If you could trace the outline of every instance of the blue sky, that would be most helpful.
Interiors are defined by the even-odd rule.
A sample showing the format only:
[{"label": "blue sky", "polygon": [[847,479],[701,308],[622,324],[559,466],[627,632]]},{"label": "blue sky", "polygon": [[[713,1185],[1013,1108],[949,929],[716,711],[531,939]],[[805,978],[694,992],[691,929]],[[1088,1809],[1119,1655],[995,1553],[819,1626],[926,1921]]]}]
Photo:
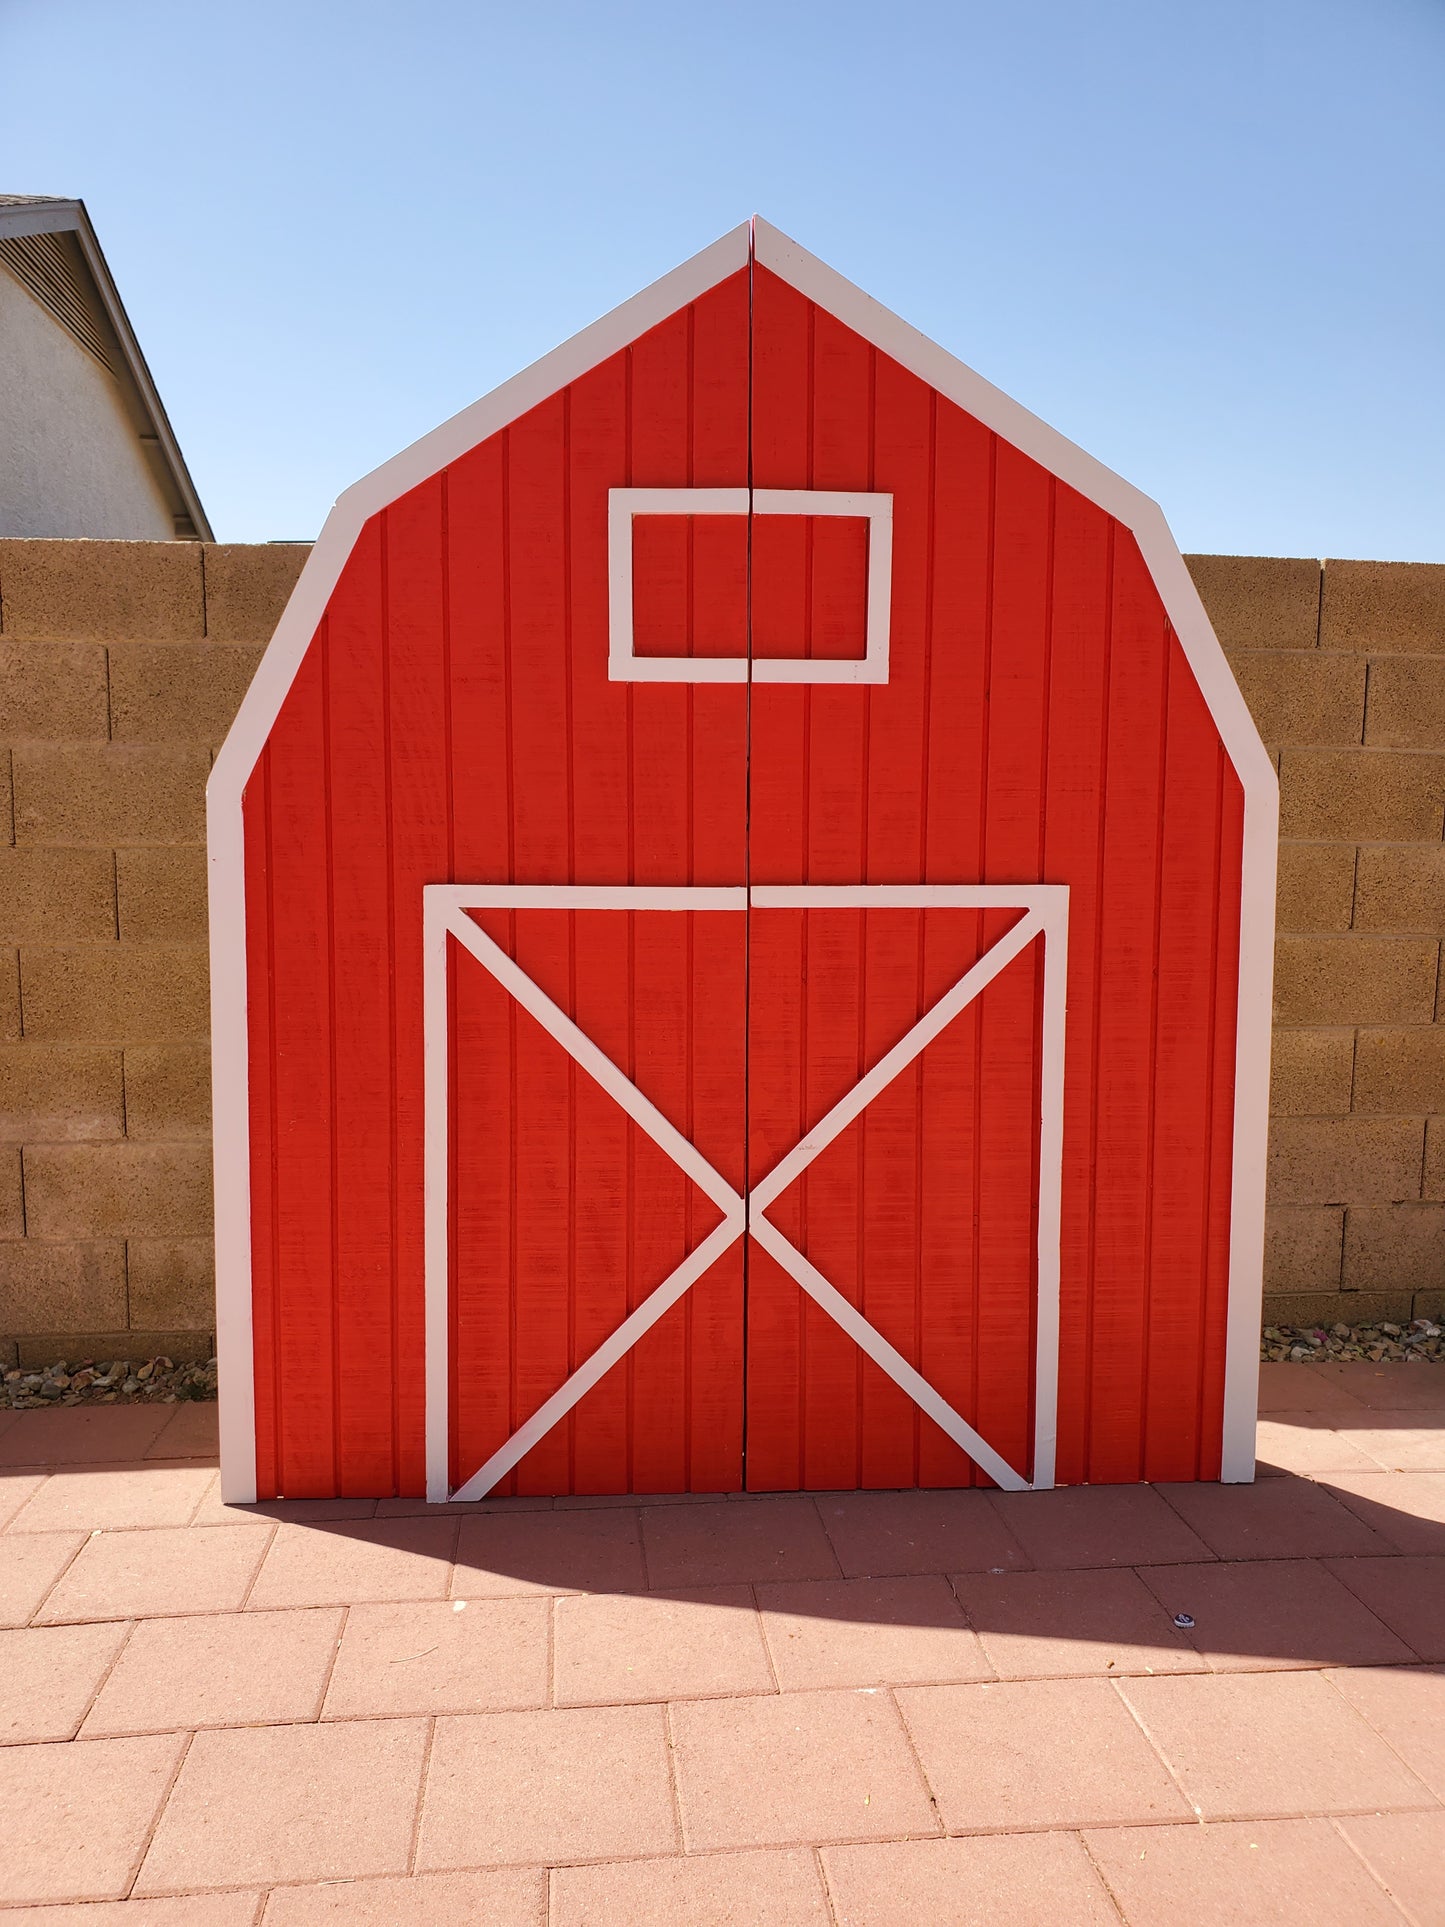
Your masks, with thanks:
[{"label": "blue sky", "polygon": [[234,541],[312,536],[345,485],[753,211],[760,212],[1161,501],[1185,550],[1445,559],[1445,0],[955,0],[954,5],[590,0],[590,4],[235,0],[198,7],[164,0],[0,0],[0,189],[84,197],[218,534]]}]

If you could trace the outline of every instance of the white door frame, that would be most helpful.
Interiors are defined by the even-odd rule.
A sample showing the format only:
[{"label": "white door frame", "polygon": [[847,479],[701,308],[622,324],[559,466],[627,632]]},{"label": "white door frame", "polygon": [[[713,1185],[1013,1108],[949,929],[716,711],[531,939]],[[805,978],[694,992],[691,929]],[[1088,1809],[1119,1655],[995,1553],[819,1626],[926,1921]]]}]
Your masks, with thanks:
[{"label": "white door frame", "polygon": [[[1055,1481],[1068,886],[1059,885],[914,885],[695,887],[447,885],[423,889],[425,1106],[425,1288],[427,1497],[434,1502],[484,1497],[745,1231],[1003,1490],[1050,1489]],[[746,1196],[733,1188],[600,1049],[466,913],[480,908],[746,913],[754,908],[1015,908],[1025,913]],[[719,1208],[723,1220],[454,1494],[449,1487],[450,1094],[449,975],[452,939],[482,965]],[[1036,937],[1043,941],[1034,1449],[1032,1482],[1005,1460],[766,1217],[767,1210],[813,1161]]]}]

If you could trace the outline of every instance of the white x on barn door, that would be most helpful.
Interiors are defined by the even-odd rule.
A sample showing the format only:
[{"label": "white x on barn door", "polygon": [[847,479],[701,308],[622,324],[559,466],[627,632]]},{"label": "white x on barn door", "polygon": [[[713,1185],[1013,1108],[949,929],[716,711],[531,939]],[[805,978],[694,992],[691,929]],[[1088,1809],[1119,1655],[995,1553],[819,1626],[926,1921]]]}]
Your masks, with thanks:
[{"label": "white x on barn door", "polygon": [[[428,1497],[434,1500],[482,1498],[602,1379],[733,1243],[748,1233],[917,1405],[1003,1489],[1047,1488],[1053,1481],[1058,1315],[1059,1188],[1061,1164],[1067,890],[1060,886],[816,886],[736,888],[434,885],[424,890]],[[528,974],[467,913],[474,910],[665,911],[745,915],[749,908],[1016,909],[1024,914],[747,1194],[739,1192]],[[478,962],[716,1205],[723,1220],[454,1492],[450,1487],[449,1366],[451,1041],[448,988],[454,945]],[[771,1221],[767,1210],[835,1140],[1020,953],[1037,938],[1044,945],[1043,1072],[1038,1126],[1037,1307],[1035,1426],[1031,1480],[1002,1457]]]}]

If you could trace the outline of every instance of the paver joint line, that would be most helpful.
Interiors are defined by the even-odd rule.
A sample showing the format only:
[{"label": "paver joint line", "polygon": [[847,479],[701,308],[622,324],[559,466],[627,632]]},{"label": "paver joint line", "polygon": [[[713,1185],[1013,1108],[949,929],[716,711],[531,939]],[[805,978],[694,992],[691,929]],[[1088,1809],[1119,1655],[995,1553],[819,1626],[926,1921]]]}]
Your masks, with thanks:
[{"label": "paver joint line", "polygon": [[[741,1496],[674,1505],[488,1507],[483,1517],[361,1505],[223,1509],[198,1459],[78,1461],[14,1476],[0,1540],[0,1621],[55,1643],[22,1650],[60,1740],[21,1720],[0,1764],[73,1759],[75,1784],[103,1795],[108,1747],[150,1747],[156,1805],[121,1822],[105,1893],[227,1892],[253,1917],[271,1892],[318,1887],[303,1871],[214,1864],[181,1807],[194,1807],[201,1763],[272,1757],[273,1743],[324,1768],[310,1824],[323,1825],[345,1759],[407,1760],[392,1798],[397,1895],[435,1863],[535,1869],[543,1907],[572,1909],[613,1886],[574,1887],[542,1872],[611,1864],[666,1867],[756,1853],[810,1869],[828,1916],[846,1919],[851,1902],[830,1874],[830,1853],[961,1840],[1066,1839],[1117,1914],[1131,1901],[1108,1880],[1108,1841],[1131,1830],[1218,1840],[1205,1863],[1170,1846],[1171,1866],[1229,1865],[1228,1828],[1321,1828],[1305,1838],[1342,1843],[1373,1894],[1445,1823],[1445,1641],[1432,1643],[1430,1592],[1445,1575],[1445,1373],[1439,1415],[1381,1384],[1353,1408],[1359,1441],[1389,1432],[1378,1471],[1328,1445],[1344,1415],[1285,1410],[1266,1421],[1285,1470],[1251,1488],[1080,1488],[1023,1517],[999,1494]],[[996,1693],[995,1725],[1020,1710],[1025,1785],[1033,1731],[1054,1706],[1086,1708],[1115,1760],[1134,1760],[1135,1790],[1094,1821],[1087,1772],[1011,1809],[954,1788],[949,1749]],[[429,1816],[446,1779],[506,1758],[522,1733],[535,1774],[566,1768],[575,1817],[549,1833],[517,1814],[504,1847],[453,1786],[441,1835]],[[454,1607],[497,1614],[453,1651],[478,1655],[474,1706],[392,1691],[388,1663],[437,1644],[429,1628]],[[231,1683],[187,1702],[183,1668],[170,1701],[146,1698],[167,1664],[230,1653]],[[245,1688],[245,1661],[305,1634],[307,1654],[260,1710]],[[589,1764],[590,1732],[628,1736],[623,1754],[651,1789],[641,1806]],[[696,1762],[700,1742],[736,1811],[719,1826]],[[1181,1601],[1197,1620],[1182,1668],[1163,1624]],[[19,1892],[0,1836],[0,1911]],[[874,1782],[871,1818],[851,1804],[857,1772]],[[58,1835],[45,1861],[67,1870],[76,1850]],[[229,1643],[224,1629],[243,1622],[275,1633]],[[469,1735],[442,1772],[441,1734]],[[1359,1832],[1377,1814],[1407,1830]],[[770,1731],[787,1746],[759,1765]]]}]

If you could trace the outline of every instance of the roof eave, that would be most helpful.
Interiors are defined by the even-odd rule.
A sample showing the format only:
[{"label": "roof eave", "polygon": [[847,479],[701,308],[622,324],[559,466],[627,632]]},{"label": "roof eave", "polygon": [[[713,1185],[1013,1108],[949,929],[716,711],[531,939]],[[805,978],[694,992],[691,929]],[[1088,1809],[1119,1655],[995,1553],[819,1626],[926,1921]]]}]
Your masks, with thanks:
[{"label": "roof eave", "polygon": [[0,236],[73,232],[107,322],[120,350],[123,366],[120,380],[128,387],[154,441],[142,442],[177,517],[189,518],[198,541],[214,541],[214,534],[82,200],[54,199],[0,203]]}]

